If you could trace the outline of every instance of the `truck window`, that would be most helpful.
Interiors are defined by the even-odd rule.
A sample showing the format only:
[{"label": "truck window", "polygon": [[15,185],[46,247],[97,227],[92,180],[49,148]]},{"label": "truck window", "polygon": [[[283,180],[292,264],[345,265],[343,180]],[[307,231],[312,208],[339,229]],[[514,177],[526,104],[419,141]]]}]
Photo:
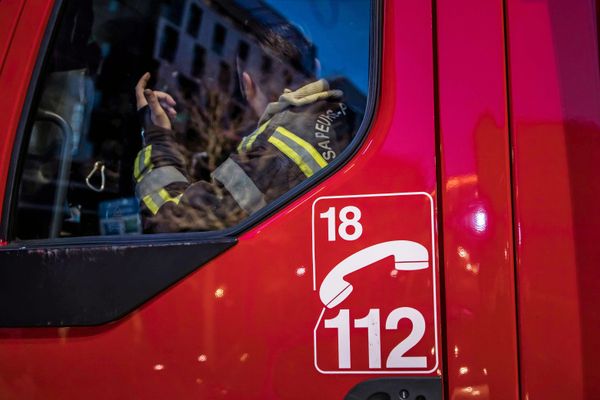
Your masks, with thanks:
[{"label": "truck window", "polygon": [[9,237],[12,241],[86,236],[211,231],[229,228],[266,209],[295,187],[322,176],[356,138],[366,110],[370,66],[371,2],[367,0],[349,0],[342,6],[361,11],[346,13],[338,2],[257,1],[253,0],[218,2],[188,1],[64,0],[44,61],[32,107],[23,113],[27,119],[19,151],[22,156],[12,170],[17,172],[9,215]]}]

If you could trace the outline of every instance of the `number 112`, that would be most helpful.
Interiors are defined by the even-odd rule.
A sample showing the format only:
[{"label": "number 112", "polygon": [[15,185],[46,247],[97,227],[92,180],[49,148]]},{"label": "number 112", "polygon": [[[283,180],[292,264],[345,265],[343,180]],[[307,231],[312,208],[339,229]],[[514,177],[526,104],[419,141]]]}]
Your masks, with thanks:
[{"label": "number 112", "polygon": [[[427,368],[427,360],[426,356],[404,356],[404,354],[416,345],[425,334],[425,321],[423,315],[416,309],[409,307],[401,307],[393,310],[386,319],[386,330],[397,330],[399,321],[407,317],[412,323],[412,329],[409,335],[392,349],[386,360],[386,368]],[[367,328],[369,356],[369,368],[374,369],[381,368],[380,309],[370,309],[368,314],[362,318],[354,320],[354,328]],[[338,365],[340,369],[351,369],[350,322],[350,313],[348,309],[341,309],[336,317],[324,321],[325,328],[337,329],[338,335]]]}]

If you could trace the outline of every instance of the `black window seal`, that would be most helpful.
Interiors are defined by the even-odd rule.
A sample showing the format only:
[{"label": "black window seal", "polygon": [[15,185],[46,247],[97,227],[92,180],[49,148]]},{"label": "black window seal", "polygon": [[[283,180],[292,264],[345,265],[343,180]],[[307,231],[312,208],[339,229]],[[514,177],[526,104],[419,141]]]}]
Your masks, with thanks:
[{"label": "black window seal", "polygon": [[212,242],[216,239],[235,238],[264,221],[335,173],[355,156],[371,130],[379,103],[381,88],[381,77],[383,30],[383,0],[371,0],[371,22],[369,40],[369,73],[366,106],[364,116],[353,140],[328,167],[318,172],[309,179],[298,185],[237,225],[219,231],[109,236],[84,236],[68,238],[13,240],[11,227],[17,200],[18,179],[21,175],[25,151],[25,137],[33,122],[31,114],[39,99],[41,89],[40,78],[47,67],[50,48],[56,34],[56,24],[63,11],[64,0],[56,0],[40,48],[38,58],[31,76],[14,142],[6,185],[5,196],[2,208],[2,219],[0,223],[0,238],[6,240],[8,244],[0,247],[0,251],[18,248],[62,248],[66,247],[89,248],[111,245],[139,245],[159,243],[171,244]]}]

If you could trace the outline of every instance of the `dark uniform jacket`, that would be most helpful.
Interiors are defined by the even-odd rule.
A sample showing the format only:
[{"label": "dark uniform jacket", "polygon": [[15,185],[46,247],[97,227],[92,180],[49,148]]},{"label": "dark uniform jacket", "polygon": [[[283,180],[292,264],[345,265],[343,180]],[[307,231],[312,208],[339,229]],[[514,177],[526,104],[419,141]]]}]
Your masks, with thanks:
[{"label": "dark uniform jacket", "polygon": [[270,103],[260,120],[257,129],[243,139],[235,152],[211,174],[212,182],[203,181],[191,182],[186,172],[184,157],[177,148],[172,131],[153,126],[145,132],[145,147],[139,152],[135,162],[134,175],[137,182],[136,193],[141,202],[144,231],[148,233],[193,231],[221,229],[235,224],[255,212],[328,165],[347,145],[355,132],[356,116],[342,101],[342,91],[330,90],[327,81],[321,80],[305,86],[294,92],[286,90],[277,103]]}]

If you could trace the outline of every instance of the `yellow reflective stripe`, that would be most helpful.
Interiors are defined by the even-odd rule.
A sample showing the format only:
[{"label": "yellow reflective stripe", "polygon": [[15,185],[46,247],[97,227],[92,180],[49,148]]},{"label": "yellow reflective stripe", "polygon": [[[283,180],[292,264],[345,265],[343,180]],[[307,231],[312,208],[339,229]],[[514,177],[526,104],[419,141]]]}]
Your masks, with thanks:
[{"label": "yellow reflective stripe", "polygon": [[275,130],[280,133],[286,137],[292,140],[307,151],[314,159],[321,168],[323,168],[328,165],[324,159],[312,145],[293,133],[281,126]]},{"label": "yellow reflective stripe", "polygon": [[139,152],[135,160],[134,165],[134,178],[139,182],[145,173],[146,173],[153,169],[153,166],[151,162],[152,145],[148,145]]},{"label": "yellow reflective stripe", "polygon": [[267,140],[271,143],[276,147],[296,164],[304,174],[308,177],[312,176],[314,173],[312,169],[303,161],[301,156],[281,140],[273,136],[272,136]]},{"label": "yellow reflective stripe", "polygon": [[157,214],[159,207],[154,201],[152,197],[152,194],[149,195],[145,196],[144,196],[142,200],[150,211],[151,211],[153,215]]},{"label": "yellow reflective stripe", "polygon": [[150,160],[151,156],[152,145],[148,145],[145,149],[144,154],[144,165],[145,167],[149,167],[151,164]]},{"label": "yellow reflective stripe", "polygon": [[244,137],[237,147],[238,154],[239,153],[241,153],[246,144],[247,143],[250,136],[245,136],[247,137]]},{"label": "yellow reflective stripe", "polygon": [[183,193],[173,197],[164,189],[162,189],[157,192],[152,193],[147,195],[142,198],[142,200],[147,207],[152,213],[154,215],[156,215],[161,207],[168,202],[172,202],[178,205],[183,195]]},{"label": "yellow reflective stripe", "polygon": [[164,200],[164,202],[161,206],[165,203],[168,202],[173,202],[178,205],[183,194],[180,194],[174,197],[170,196],[166,189],[161,189],[158,193],[160,197]]},{"label": "yellow reflective stripe", "polygon": [[134,162],[134,177],[136,180],[138,179],[140,174],[139,167],[140,154],[143,152],[141,150],[137,155]]},{"label": "yellow reflective stripe", "polygon": [[268,120],[259,127],[257,131],[251,135],[248,139],[248,141],[246,144],[246,151],[250,150],[254,142],[261,133],[264,132],[270,121],[271,120]]}]

